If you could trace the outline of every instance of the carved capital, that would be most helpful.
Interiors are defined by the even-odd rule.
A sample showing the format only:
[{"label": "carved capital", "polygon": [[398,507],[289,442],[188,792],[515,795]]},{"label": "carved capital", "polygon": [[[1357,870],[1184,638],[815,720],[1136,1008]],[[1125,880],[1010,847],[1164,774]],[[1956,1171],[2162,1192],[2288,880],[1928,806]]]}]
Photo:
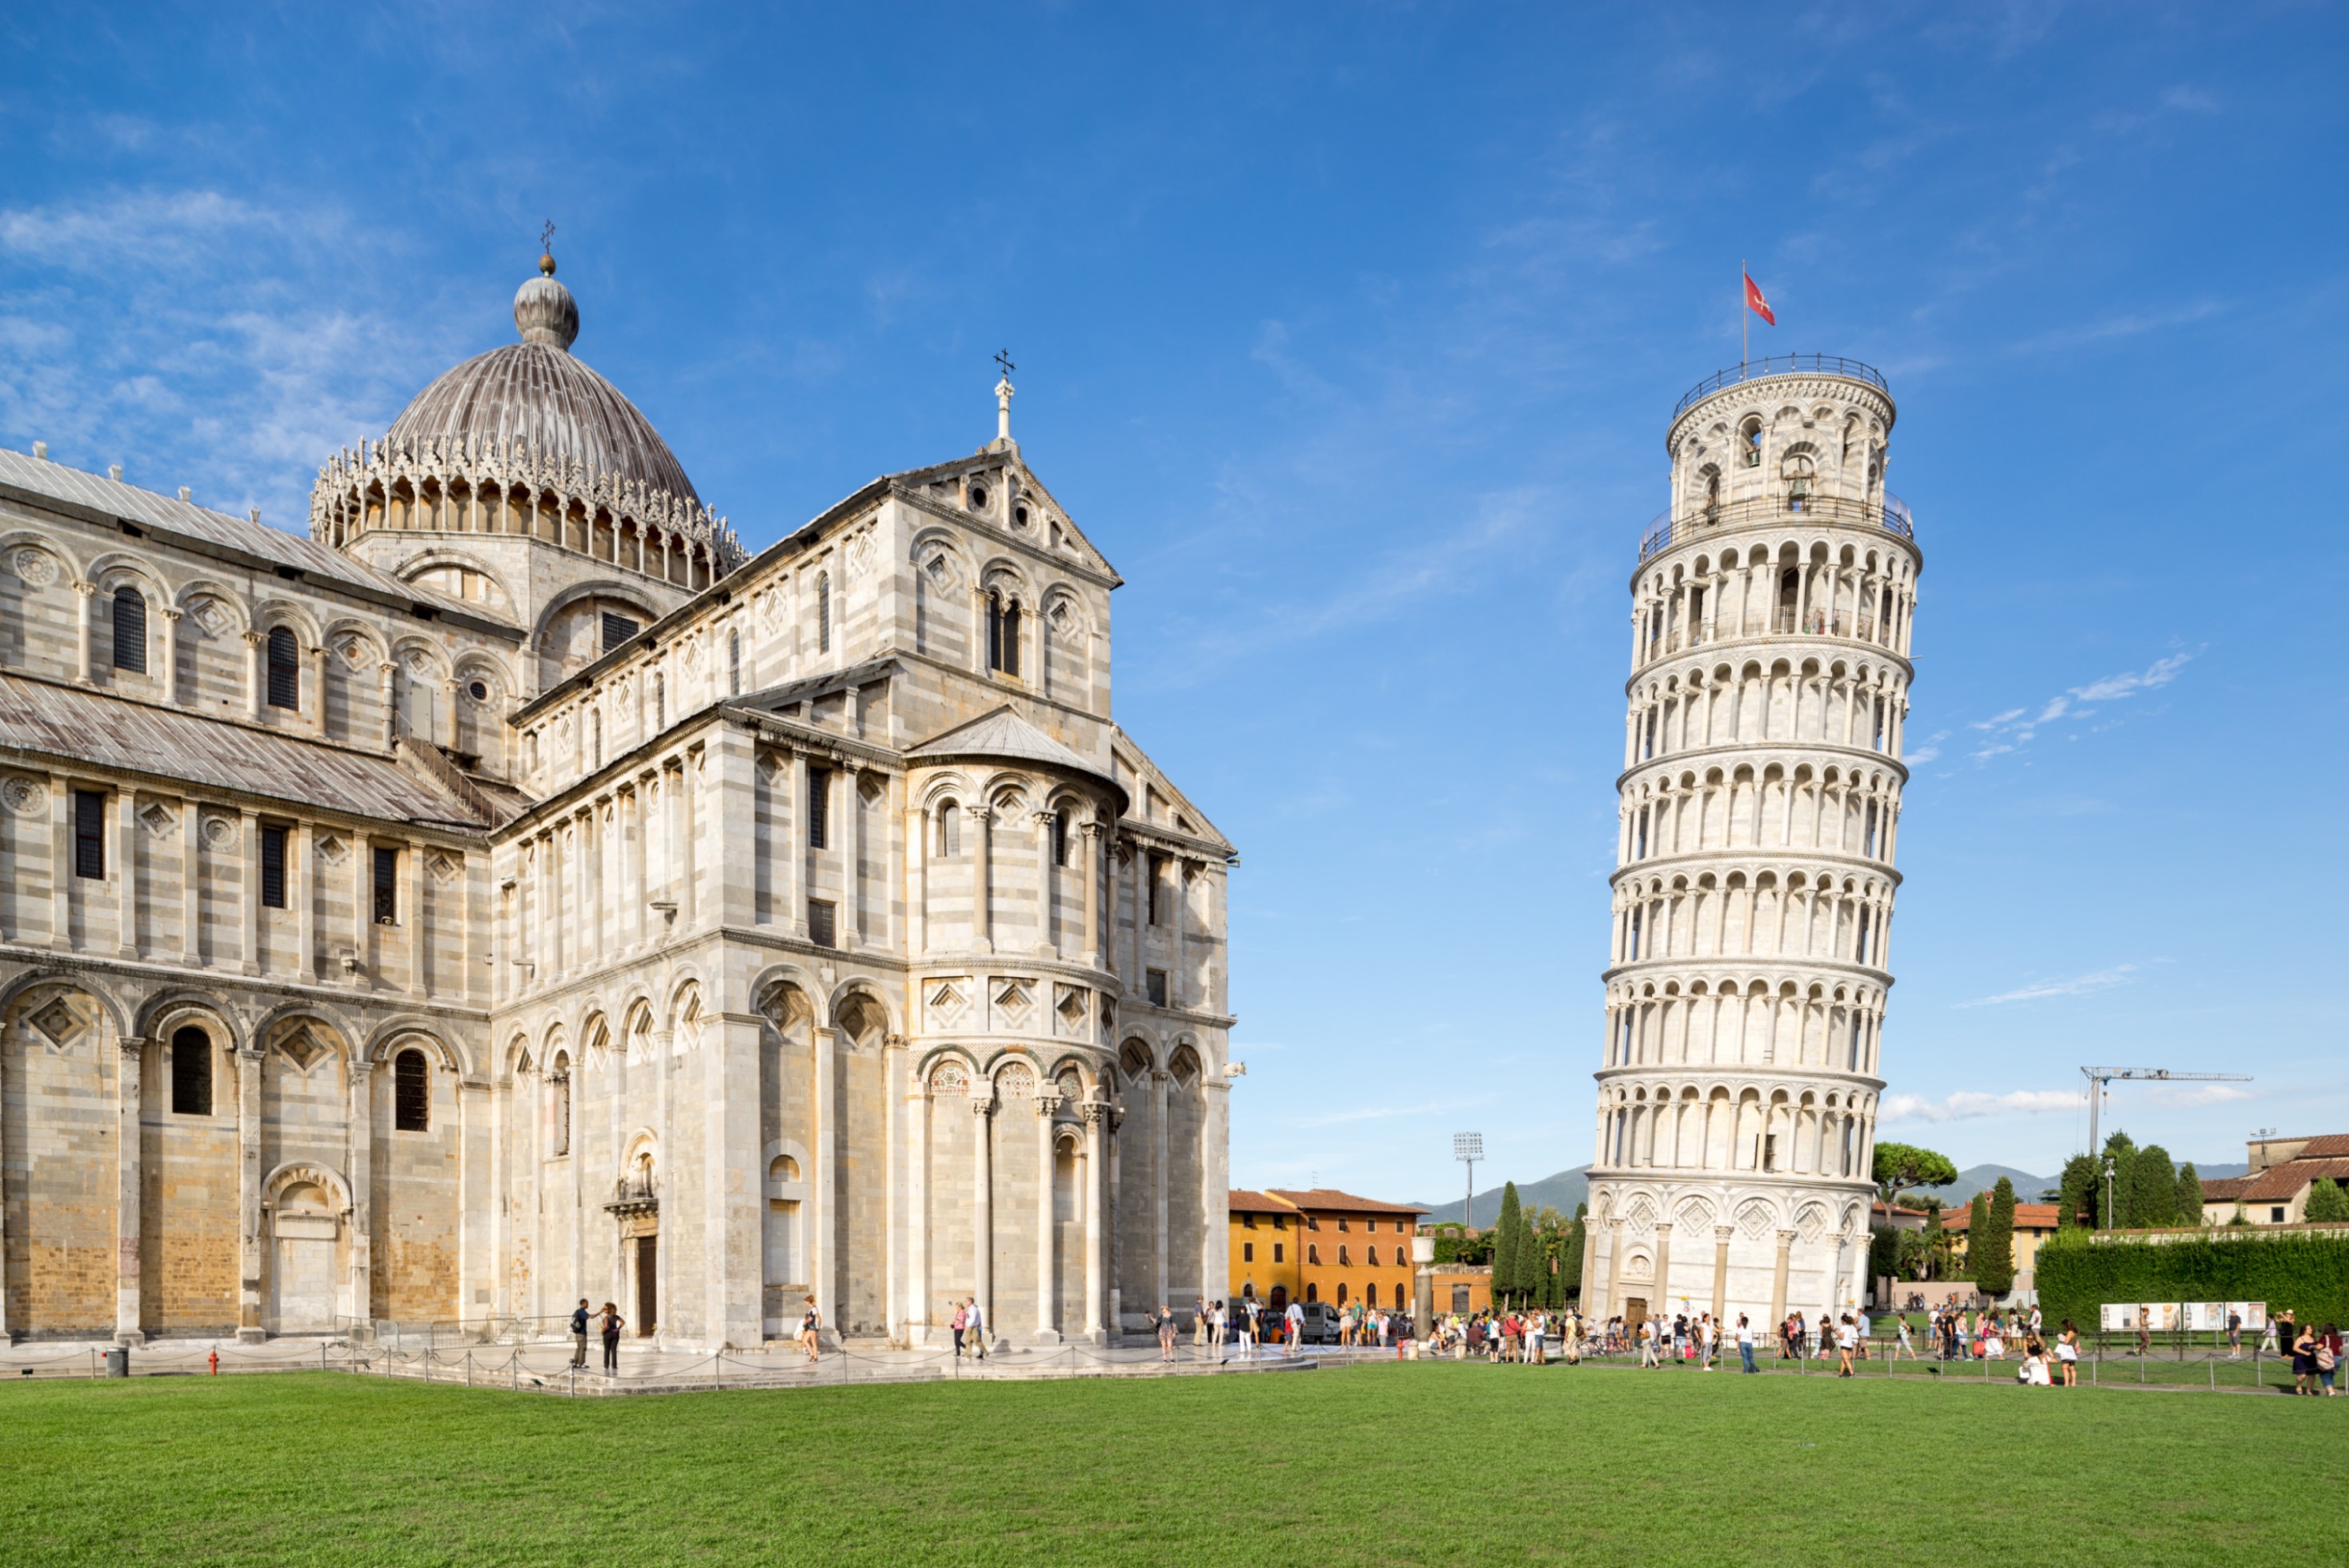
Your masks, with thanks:
[{"label": "carved capital", "polygon": [[1040,1119],[1050,1120],[1056,1113],[1062,1102],[1062,1096],[1055,1093],[1039,1093],[1034,1099],[1034,1108]]},{"label": "carved capital", "polygon": [[983,1119],[991,1116],[997,1107],[994,1098],[990,1096],[974,1096],[970,1097],[969,1106],[974,1116]]},{"label": "carved capital", "polygon": [[1090,1126],[1099,1126],[1109,1116],[1111,1107],[1105,1101],[1087,1100],[1080,1103],[1078,1109],[1083,1120]]}]

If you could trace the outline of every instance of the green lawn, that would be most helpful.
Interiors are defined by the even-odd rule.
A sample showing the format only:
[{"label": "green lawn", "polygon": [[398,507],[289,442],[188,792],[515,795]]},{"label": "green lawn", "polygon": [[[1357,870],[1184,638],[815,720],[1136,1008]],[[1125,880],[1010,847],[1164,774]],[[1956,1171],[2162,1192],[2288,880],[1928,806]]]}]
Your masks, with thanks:
[{"label": "green lawn", "polygon": [[1893,1562],[2188,1563],[2339,1561],[2348,1552],[2330,1490],[2349,1459],[2349,1404],[2247,1395],[2033,1390],[1969,1384],[1392,1364],[1263,1376],[912,1386],[576,1400],[309,1374],[0,1386],[0,1560],[14,1568],[52,1563],[680,1563],[1250,1564]]}]

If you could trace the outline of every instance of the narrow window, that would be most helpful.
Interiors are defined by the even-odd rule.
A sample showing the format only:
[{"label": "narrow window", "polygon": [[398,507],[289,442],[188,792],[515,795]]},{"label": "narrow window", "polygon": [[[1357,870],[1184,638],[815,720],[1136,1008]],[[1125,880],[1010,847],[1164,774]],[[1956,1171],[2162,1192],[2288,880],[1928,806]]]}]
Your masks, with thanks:
[{"label": "narrow window", "polygon": [[1366,1249],[1366,1266],[1374,1267],[1379,1265],[1378,1250],[1374,1244]]},{"label": "narrow window", "polygon": [[961,807],[951,800],[945,803],[940,811],[937,839],[937,853],[942,858],[957,857],[960,853],[959,824],[961,817]]},{"label": "narrow window", "polygon": [[1285,1262],[1285,1243],[1276,1242],[1273,1245],[1273,1262],[1278,1263]]},{"label": "narrow window", "polygon": [[1762,426],[1759,419],[1749,419],[1741,428],[1745,464],[1750,467],[1759,466],[1762,460]]},{"label": "narrow window", "polygon": [[829,901],[811,899],[808,906],[809,940],[815,945],[830,949],[836,946],[836,906]]},{"label": "narrow window", "polygon": [[261,897],[264,907],[284,909],[287,905],[285,879],[287,829],[282,826],[264,826],[261,829]]},{"label": "narrow window", "polygon": [[1148,859],[1148,923],[1154,926],[1165,925],[1165,887],[1164,882],[1165,857],[1153,853]]},{"label": "narrow window", "polygon": [[741,647],[740,629],[729,632],[729,676],[730,695],[740,695],[741,689]]},{"label": "narrow window", "polygon": [[1015,600],[1005,604],[1002,618],[1002,673],[1016,679],[1019,674],[1022,611]]},{"label": "narrow window", "polygon": [[212,1065],[211,1043],[206,1033],[199,1028],[188,1027],[175,1032],[171,1042],[172,1112],[181,1115],[209,1116],[212,1113]]},{"label": "narrow window", "polygon": [[1167,978],[1164,970],[1151,969],[1146,971],[1146,994],[1149,1004],[1162,1008],[1167,1006]]},{"label": "narrow window", "polygon": [[298,648],[294,633],[283,626],[271,629],[267,640],[267,701],[269,705],[292,710],[299,708]]},{"label": "narrow window", "polygon": [[409,1049],[399,1053],[395,1061],[395,1131],[428,1132],[429,1125],[429,1079],[427,1060],[422,1051]]},{"label": "narrow window", "polygon": [[1338,1262],[1340,1267],[1350,1267],[1350,1249],[1345,1245],[1340,1244],[1338,1249]]},{"label": "narrow window", "polygon": [[1069,864],[1067,826],[1067,815],[1065,810],[1054,815],[1051,826],[1051,840],[1053,863],[1056,867],[1066,867]]},{"label": "narrow window", "polygon": [[136,588],[127,586],[117,588],[112,600],[113,668],[141,675],[148,670],[146,600]]},{"label": "narrow window", "polygon": [[816,581],[818,651],[830,651],[832,639],[832,621],[831,593],[828,573],[820,573]]},{"label": "narrow window", "polygon": [[75,870],[78,877],[102,879],[106,877],[105,830],[108,796],[104,792],[78,790],[73,792],[75,831]]},{"label": "narrow window", "polygon": [[1243,1262],[1255,1262],[1254,1246],[1252,1242],[1243,1242]]},{"label": "narrow window", "polygon": [[397,924],[398,916],[398,892],[397,886],[399,855],[397,847],[378,846],[374,848],[372,858],[372,900],[373,917],[377,923],[384,925]]},{"label": "narrow window", "polygon": [[1319,1265],[1320,1262],[1318,1250],[1318,1245],[1309,1244],[1307,1262],[1310,1264]]},{"label": "narrow window", "polygon": [[1772,1134],[1764,1136],[1762,1163],[1762,1168],[1765,1171],[1774,1170],[1775,1166],[1775,1151],[1777,1141],[1777,1135]]},{"label": "narrow window", "polygon": [[990,589],[987,596],[988,637],[987,661],[988,670],[999,672],[1004,670],[1004,607],[1000,594]]},{"label": "narrow window", "polygon": [[827,846],[827,823],[832,771],[827,769],[811,768],[808,772],[808,846],[812,848],[822,849]]},{"label": "narrow window", "polygon": [[606,655],[630,639],[640,630],[640,624],[633,618],[607,611],[600,614],[601,652]]},{"label": "narrow window", "polygon": [[1871,801],[1867,805],[1865,815],[1864,855],[1872,857],[1876,855],[1876,841],[1878,816],[1877,804]]}]

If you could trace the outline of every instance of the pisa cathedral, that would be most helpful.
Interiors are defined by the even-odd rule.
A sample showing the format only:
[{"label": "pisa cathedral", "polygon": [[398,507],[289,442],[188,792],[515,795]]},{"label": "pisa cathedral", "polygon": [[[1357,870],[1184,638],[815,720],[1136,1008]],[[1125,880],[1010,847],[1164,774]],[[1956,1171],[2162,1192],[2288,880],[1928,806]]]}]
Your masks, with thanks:
[{"label": "pisa cathedral", "polygon": [[1806,357],[1749,363],[1702,383],[1682,399],[1667,429],[1671,504],[1641,540],[1636,569],[1612,939],[1582,1299],[1594,1315],[1748,1314],[1762,1330],[1798,1310],[1814,1323],[1864,1302],[1891,919],[1918,553],[1909,510],[1883,489],[1894,405],[1881,375],[1851,360]]},{"label": "pisa cathedral", "polygon": [[1226,1293],[1228,842],[1112,718],[1109,597],[1121,579],[1021,460],[1000,383],[997,438],[971,456],[874,480],[750,558],[641,411],[572,354],[578,307],[546,258],[514,300],[521,338],[449,370],[374,441],[320,467],[306,538],[22,453],[0,453],[0,1323],[12,1338],[363,1333],[380,1324],[558,1318],[585,1294],[675,1345],[747,1345],[794,1331],[804,1296],[846,1337],[935,1343],[951,1300],[977,1296],[1001,1340],[1109,1339],[1161,1302]]}]

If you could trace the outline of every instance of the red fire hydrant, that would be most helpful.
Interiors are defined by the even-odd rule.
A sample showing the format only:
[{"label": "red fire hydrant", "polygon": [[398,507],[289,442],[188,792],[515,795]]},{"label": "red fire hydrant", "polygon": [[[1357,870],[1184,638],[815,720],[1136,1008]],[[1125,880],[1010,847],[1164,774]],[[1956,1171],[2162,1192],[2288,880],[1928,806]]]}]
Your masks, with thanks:
[{"label": "red fire hydrant", "polygon": [[208,1358],[211,1375],[217,1376],[220,1360],[217,1349],[213,1349],[209,1355]]}]

